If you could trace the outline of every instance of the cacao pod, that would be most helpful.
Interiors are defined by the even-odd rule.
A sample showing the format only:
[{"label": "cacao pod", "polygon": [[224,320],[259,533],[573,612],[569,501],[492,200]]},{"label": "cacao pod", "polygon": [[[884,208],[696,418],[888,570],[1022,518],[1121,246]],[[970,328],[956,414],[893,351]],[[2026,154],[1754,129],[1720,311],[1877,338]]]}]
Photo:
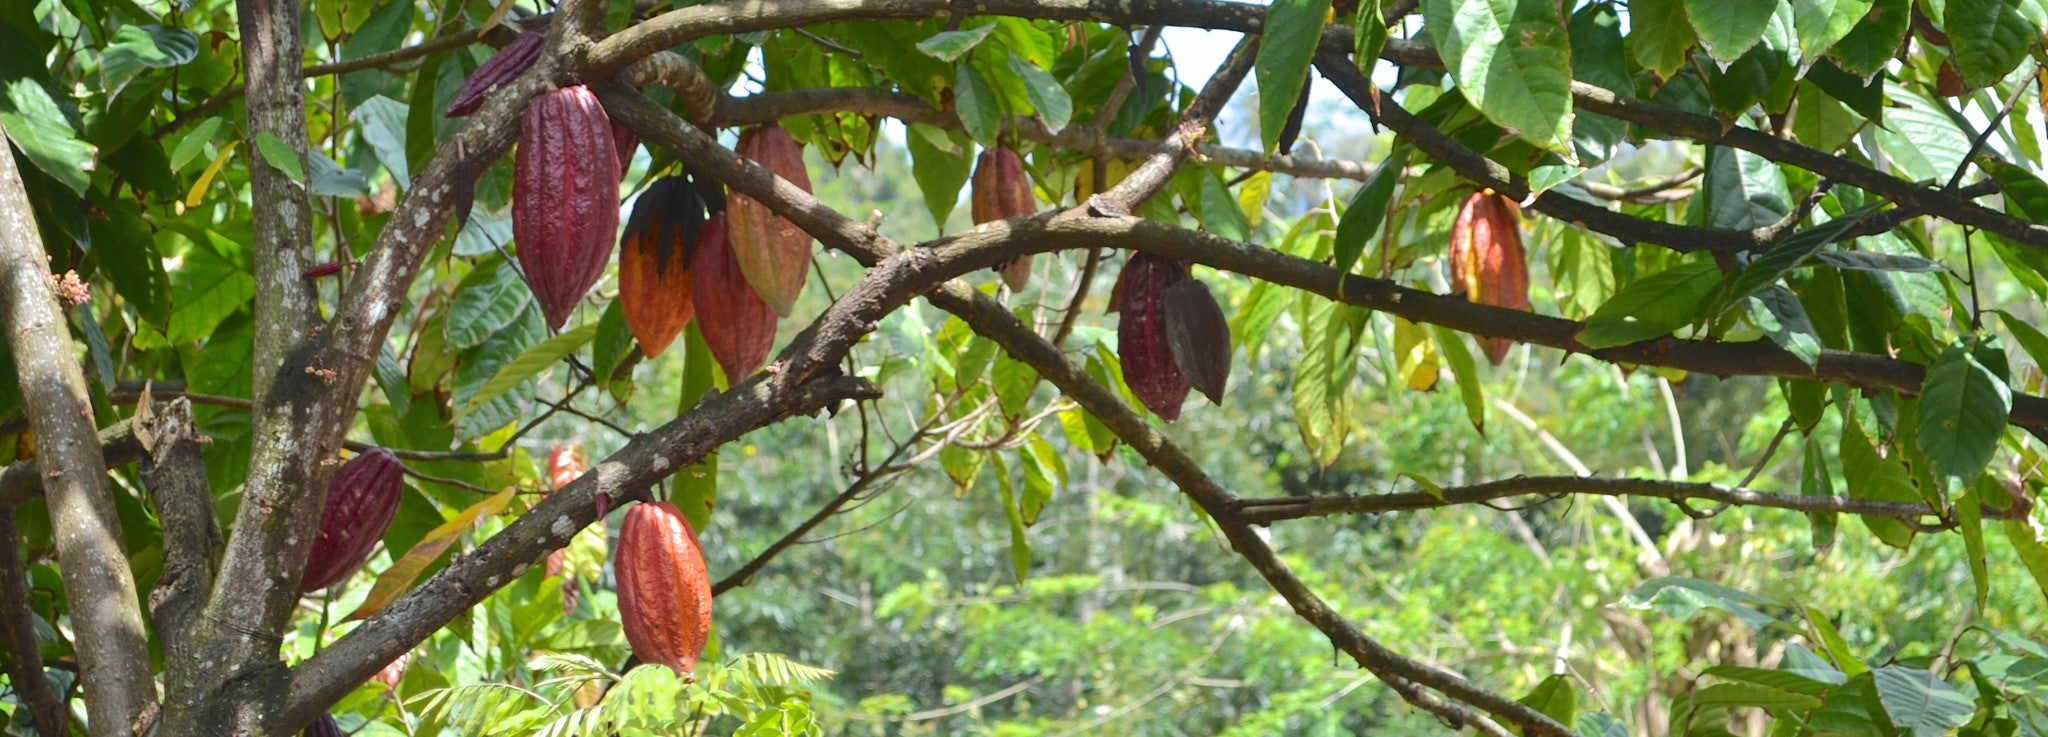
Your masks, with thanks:
[{"label": "cacao pod", "polygon": [[340,728],[338,724],[331,714],[323,713],[304,729],[301,734],[302,737],[348,737],[348,733]]},{"label": "cacao pod", "polygon": [[611,122],[611,133],[620,171],[622,175],[627,171],[638,145],[638,137],[631,130],[616,122]]},{"label": "cacao pod", "polygon": [[711,215],[700,232],[690,274],[691,293],[700,330],[708,348],[726,375],[729,384],[736,384],[759,369],[765,362],[773,346],[777,317],[773,309],[756,292],[742,274],[742,268],[729,242],[726,212]]},{"label": "cacao pod", "polygon": [[344,581],[364,564],[390,524],[400,501],[403,485],[403,470],[397,459],[381,449],[372,449],[353,458],[337,470],[329,490],[317,535],[312,544],[301,581],[301,593],[312,592]]},{"label": "cacao pod", "polygon": [[[978,158],[971,180],[970,204],[972,219],[976,225],[998,220],[1032,214],[1036,209],[1032,186],[1020,157],[1012,149],[1000,148],[985,148]],[[998,269],[1005,284],[1014,292],[1028,285],[1032,256],[1023,256],[1012,260]]]},{"label": "cacao pod", "polygon": [[1190,278],[1187,266],[1177,260],[1144,252],[1135,252],[1124,267],[1115,290],[1117,310],[1121,316],[1117,332],[1118,352],[1125,380],[1133,393],[1151,411],[1165,421],[1176,421],[1191,386],[1176,364],[1169,341],[1164,302],[1167,288]]},{"label": "cacao pod", "polygon": [[[730,241],[742,273],[762,299],[780,316],[788,316],[804,285],[812,260],[812,237],[786,219],[772,212],[766,205],[743,194],[733,193],[728,206]],[[772,124],[749,129],[740,135],[736,151],[807,192],[812,189],[803,160],[801,146],[779,125]]]},{"label": "cacao pod", "polygon": [[707,571],[696,534],[677,507],[667,502],[646,502],[629,509],[620,528],[618,547],[614,554],[618,604],[624,632],[634,654],[643,662],[665,664],[682,676],[691,674],[707,641],[712,618],[712,594]]},{"label": "cacao pod", "polygon": [[705,217],[703,203],[696,190],[684,177],[670,176],[658,180],[639,196],[621,239],[618,274],[620,302],[625,320],[646,358],[659,357],[692,317],[690,268],[691,254]]},{"label": "cacao pod", "polygon": [[1163,311],[1168,343],[1175,365],[1191,386],[1219,406],[1227,383],[1231,350],[1229,327],[1222,310],[1205,285],[1197,279],[1189,278],[1168,286],[1163,295]]},{"label": "cacao pod", "polygon": [[388,689],[395,689],[402,678],[411,656],[411,651],[402,654],[371,678],[371,681],[382,684]]},{"label": "cacao pod", "polygon": [[[1450,283],[1453,289],[1464,293],[1471,302],[1525,311],[1530,309],[1527,263],[1520,234],[1518,208],[1512,200],[1488,190],[1467,197],[1462,203],[1451,232],[1449,248]],[[1500,365],[1514,342],[1503,338],[1481,338],[1481,346],[1492,364]]]},{"label": "cacao pod", "polygon": [[452,96],[444,113],[445,117],[454,118],[471,115],[479,109],[490,91],[513,80],[532,66],[541,53],[545,38],[544,32],[533,31],[521,34],[478,67]]},{"label": "cacao pod", "polygon": [[536,98],[525,113],[515,163],[512,211],[515,252],[524,276],[552,328],[563,327],[579,301],[602,276],[610,258],[618,225],[618,188],[620,175],[608,118],[595,96],[585,86],[562,87]]},{"label": "cacao pod", "polygon": [[587,467],[587,461],[581,446],[564,446],[558,443],[554,445],[548,457],[546,472],[552,489],[562,488],[584,473]]}]

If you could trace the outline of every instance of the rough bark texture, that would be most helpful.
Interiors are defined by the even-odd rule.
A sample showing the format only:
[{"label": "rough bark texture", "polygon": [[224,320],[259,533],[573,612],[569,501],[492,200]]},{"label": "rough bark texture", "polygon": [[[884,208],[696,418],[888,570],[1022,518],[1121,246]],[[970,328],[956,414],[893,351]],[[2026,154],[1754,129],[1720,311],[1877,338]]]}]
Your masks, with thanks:
[{"label": "rough bark texture", "polygon": [[138,445],[146,449],[141,464],[142,479],[155,504],[164,535],[164,570],[149,600],[151,618],[164,649],[166,701],[189,700],[192,687],[203,677],[192,627],[213,586],[214,572],[222,541],[190,402],[181,398],[158,404],[145,393],[133,419]]},{"label": "rough bark texture", "polygon": [[41,735],[65,735],[68,710],[47,680],[34,625],[34,617],[24,562],[19,551],[19,535],[14,508],[0,505],[0,639],[6,647],[6,673],[22,704],[29,710],[33,724]]},{"label": "rough bark texture", "polygon": [[0,306],[21,389],[23,406],[39,444],[36,467],[44,482],[60,569],[67,593],[83,683],[94,696],[87,704],[92,735],[128,735],[135,720],[155,698],[140,604],[113,504],[105,483],[106,471],[85,379],[76,359],[68,323],[53,290],[47,257],[6,135],[0,131]]}]

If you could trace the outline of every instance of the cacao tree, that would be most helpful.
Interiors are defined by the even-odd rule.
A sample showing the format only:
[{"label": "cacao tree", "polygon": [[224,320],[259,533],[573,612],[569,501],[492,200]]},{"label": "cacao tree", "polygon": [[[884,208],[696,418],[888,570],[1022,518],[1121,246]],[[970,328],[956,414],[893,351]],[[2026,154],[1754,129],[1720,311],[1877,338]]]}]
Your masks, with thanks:
[{"label": "cacao tree", "polygon": [[[1438,728],[1494,735],[2046,734],[2048,542],[2037,500],[2048,424],[2048,185],[2043,184],[2048,11],[2031,0],[1587,1],[1472,0],[627,2],[486,0],[37,0],[0,5],[0,308],[9,373],[0,386],[0,623],[7,655],[0,729],[12,734],[777,734],[876,731],[1364,733]],[[860,614],[777,618],[745,589],[877,569],[877,553],[926,578],[881,595],[818,588]],[[1196,651],[1155,688],[1128,688],[1118,669],[1161,657],[1165,642]],[[878,526],[851,554],[789,572],[776,561]],[[909,663],[933,666],[918,704],[876,676]],[[912,517],[867,503],[923,478]],[[1124,580],[1170,557],[1181,581]],[[986,511],[971,524],[936,525],[947,505]],[[1072,617],[1033,616],[1050,597],[1072,597]],[[1875,594],[1850,583],[1911,573]]]}]

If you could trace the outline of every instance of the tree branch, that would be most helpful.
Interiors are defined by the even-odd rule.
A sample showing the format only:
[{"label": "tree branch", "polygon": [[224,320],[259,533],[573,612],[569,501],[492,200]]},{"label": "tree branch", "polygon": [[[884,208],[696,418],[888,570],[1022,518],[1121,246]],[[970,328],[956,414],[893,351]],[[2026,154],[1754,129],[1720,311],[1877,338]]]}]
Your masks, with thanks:
[{"label": "tree branch", "polygon": [[138,443],[145,451],[141,466],[142,480],[154,500],[163,536],[163,572],[149,600],[151,618],[163,646],[165,702],[189,703],[206,677],[195,622],[213,588],[215,565],[223,542],[189,401],[181,398],[159,404],[144,396],[133,418]]},{"label": "tree branch", "polygon": [[0,131],[0,306],[27,417],[38,442],[36,467],[46,489],[60,572],[69,598],[82,681],[94,697],[87,702],[90,733],[95,736],[129,734],[130,725],[155,699],[141,609],[106,476],[86,383],[77,360],[65,315],[56,302],[46,252],[5,131]]},{"label": "tree branch", "polygon": [[[45,480],[37,468],[38,462],[32,459],[17,461],[0,470],[0,508],[10,507],[42,493]],[[130,429],[130,421],[125,419],[98,431],[99,446],[104,465],[111,468],[136,460],[141,455],[141,449]]]},{"label": "tree branch", "polygon": [[51,687],[45,674],[39,639],[36,635],[26,567],[19,550],[21,540],[13,507],[0,505],[0,638],[7,647],[6,672],[20,701],[28,710],[37,733],[43,735],[68,735],[68,706]]}]

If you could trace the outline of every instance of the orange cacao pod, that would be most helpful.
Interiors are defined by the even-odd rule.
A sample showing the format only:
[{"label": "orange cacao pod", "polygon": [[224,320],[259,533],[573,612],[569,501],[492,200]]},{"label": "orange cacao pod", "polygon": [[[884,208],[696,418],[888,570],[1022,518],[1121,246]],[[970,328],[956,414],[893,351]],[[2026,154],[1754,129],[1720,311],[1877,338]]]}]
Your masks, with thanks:
[{"label": "orange cacao pod", "polygon": [[700,232],[690,274],[692,298],[701,333],[710,351],[723,370],[730,384],[736,384],[759,369],[765,362],[773,346],[777,316],[744,277],[728,236],[727,213],[716,213],[709,218]]},{"label": "orange cacao pod", "polygon": [[342,466],[334,476],[323,511],[318,532],[312,544],[301,581],[302,593],[322,589],[345,580],[363,565],[390,525],[403,492],[402,468],[396,458],[381,449],[372,449],[355,457]]},{"label": "orange cacao pod", "polygon": [[548,458],[546,471],[552,489],[558,489],[567,485],[585,472],[588,464],[581,445],[564,446],[558,443],[553,446]]},{"label": "orange cacao pod", "polygon": [[647,358],[658,357],[692,317],[690,258],[705,217],[704,205],[696,190],[684,177],[670,176],[658,180],[639,196],[620,241],[619,277],[619,299],[627,325]]},{"label": "orange cacao pod", "polygon": [[1117,335],[1118,352],[1126,384],[1148,409],[1166,421],[1176,420],[1191,386],[1178,367],[1170,346],[1165,309],[1165,295],[1169,288],[1190,278],[1187,266],[1178,260],[1145,252],[1134,252],[1120,274],[1114,293],[1117,311],[1121,314]]},{"label": "orange cacao pod", "polygon": [[[1020,157],[1013,150],[998,147],[984,149],[978,158],[971,180],[970,202],[972,219],[976,225],[998,220],[1032,214],[1036,209],[1031,184]],[[1014,292],[1026,286],[1030,274],[1031,256],[1023,256],[1012,260],[998,269],[1005,284]]]},{"label": "orange cacao pod", "polygon": [[[742,273],[762,299],[781,317],[789,314],[804,285],[812,260],[812,237],[786,219],[772,212],[766,205],[743,194],[733,193],[728,204],[730,240]],[[779,125],[770,124],[746,130],[738,137],[737,152],[807,192],[812,190],[803,159],[801,146]]]},{"label": "orange cacao pod", "polygon": [[512,211],[515,252],[524,276],[551,326],[561,328],[579,301],[602,276],[610,258],[618,223],[618,188],[620,176],[609,120],[596,97],[581,85],[559,88],[536,98],[525,113],[515,163]]},{"label": "orange cacao pod", "polygon": [[667,665],[683,676],[692,673],[707,640],[712,619],[712,595],[707,571],[696,535],[680,511],[669,502],[646,502],[629,509],[620,528],[618,548],[614,555],[618,605],[624,631],[634,654],[645,662]]},{"label": "orange cacao pod", "polygon": [[1229,328],[1222,310],[1205,285],[1197,279],[1188,278],[1167,287],[1161,300],[1168,344],[1175,365],[1191,386],[1209,399],[1211,403],[1220,405],[1227,381],[1231,351]]},{"label": "orange cacao pod", "polygon": [[481,107],[489,92],[501,85],[511,81],[531,67],[541,53],[545,37],[544,33],[536,31],[520,35],[479,66],[452,96],[444,113],[445,117],[453,118],[471,115]]},{"label": "orange cacao pod", "polygon": [[[1449,248],[1450,281],[1453,289],[1464,293],[1472,302],[1525,311],[1530,309],[1527,264],[1519,229],[1518,209],[1512,200],[1489,191],[1471,194],[1462,203],[1451,232]],[[1503,338],[1481,338],[1481,346],[1492,364],[1500,365],[1514,342]]]}]

